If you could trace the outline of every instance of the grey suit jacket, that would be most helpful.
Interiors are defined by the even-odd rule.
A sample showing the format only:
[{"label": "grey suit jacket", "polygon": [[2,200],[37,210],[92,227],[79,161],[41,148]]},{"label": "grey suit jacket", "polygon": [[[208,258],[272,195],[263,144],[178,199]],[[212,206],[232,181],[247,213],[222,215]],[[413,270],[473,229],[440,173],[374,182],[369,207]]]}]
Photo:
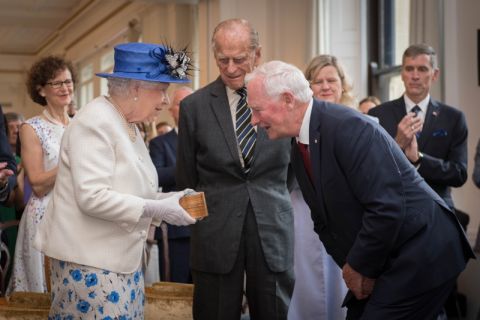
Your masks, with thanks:
[{"label": "grey suit jacket", "polygon": [[290,157],[290,139],[269,140],[264,129],[258,128],[254,157],[249,174],[245,174],[242,168],[225,86],[219,77],[218,79],[183,100],[180,109],[176,175],[177,186],[181,189],[189,187],[205,193],[209,213],[208,217],[192,226],[191,245],[191,269],[205,272],[226,273],[230,271],[236,259],[246,213],[250,202],[253,209],[258,227],[258,232],[267,265],[273,272],[281,272],[293,266],[293,217],[287,185],[287,174]]}]

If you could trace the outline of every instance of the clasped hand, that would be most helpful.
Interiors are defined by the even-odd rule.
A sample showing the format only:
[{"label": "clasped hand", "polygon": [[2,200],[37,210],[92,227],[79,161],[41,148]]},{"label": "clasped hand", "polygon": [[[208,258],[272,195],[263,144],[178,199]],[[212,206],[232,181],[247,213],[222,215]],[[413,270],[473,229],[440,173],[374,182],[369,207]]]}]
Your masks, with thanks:
[{"label": "clasped hand", "polygon": [[7,168],[7,162],[0,162],[0,187],[4,187],[8,181],[8,178],[14,174],[15,173],[11,170]]},{"label": "clasped hand", "polygon": [[420,117],[416,116],[411,112],[404,116],[404,117],[399,123],[397,127],[397,133],[395,139],[401,149],[405,151],[405,150],[412,142],[414,140],[417,133],[422,131],[423,125],[423,121]]},{"label": "clasped hand", "polygon": [[172,192],[164,194],[158,194],[157,200],[146,200],[144,209],[143,216],[153,218],[164,221],[170,224],[175,225],[181,226],[193,224],[197,221],[189,215],[179,204],[179,199],[184,196],[190,190],[186,188],[186,190],[178,192]]},{"label": "clasped hand", "polygon": [[361,300],[367,298],[372,293],[375,283],[375,279],[369,278],[366,277],[356,271],[347,263],[342,267],[343,278],[347,286],[352,292],[356,298],[356,299]]}]

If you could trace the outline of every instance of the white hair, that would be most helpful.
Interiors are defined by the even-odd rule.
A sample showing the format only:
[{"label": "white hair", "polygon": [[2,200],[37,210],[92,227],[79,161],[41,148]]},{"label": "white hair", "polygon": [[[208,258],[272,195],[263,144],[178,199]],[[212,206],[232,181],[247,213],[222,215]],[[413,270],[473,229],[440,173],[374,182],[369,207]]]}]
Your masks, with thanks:
[{"label": "white hair", "polygon": [[112,78],[107,78],[108,82],[108,92],[110,96],[116,96],[126,98],[129,94],[129,89],[131,85],[138,84],[139,87],[146,89],[154,89],[158,86],[159,82],[153,82],[138,80],[122,78],[110,77]]},{"label": "white hair", "polygon": [[257,77],[262,77],[265,90],[268,97],[277,98],[284,92],[290,92],[295,98],[297,100],[303,103],[309,102],[312,99],[313,93],[308,82],[305,77],[302,71],[293,65],[280,61],[270,61],[259,66],[250,73],[246,75],[245,81],[247,83]]},{"label": "white hair", "polygon": [[194,91],[191,87],[187,86],[181,86],[176,88],[175,87],[174,93],[177,92],[182,91],[186,91],[190,93],[193,93]]}]

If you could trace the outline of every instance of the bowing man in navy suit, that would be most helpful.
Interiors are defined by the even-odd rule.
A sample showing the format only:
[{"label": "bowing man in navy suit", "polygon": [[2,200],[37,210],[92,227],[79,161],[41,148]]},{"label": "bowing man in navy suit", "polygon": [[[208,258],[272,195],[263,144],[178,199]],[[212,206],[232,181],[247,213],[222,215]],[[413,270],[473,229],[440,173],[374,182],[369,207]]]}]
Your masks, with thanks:
[{"label": "bowing man in navy suit", "polygon": [[[455,283],[456,276],[465,268],[468,259],[475,257],[452,210],[427,184],[388,133],[371,119],[347,107],[313,99],[309,85],[298,68],[279,61],[273,61],[260,66],[247,76],[248,103],[252,110],[252,123],[266,129],[270,139],[294,136],[291,162],[305,199],[310,208],[315,229],[330,255],[343,270],[343,276],[349,291],[343,304],[348,308],[347,319],[416,319],[420,320],[433,319],[438,313]],[[299,142],[307,146],[307,150],[301,149]]]},{"label": "bowing man in navy suit", "polygon": [[[176,89],[173,93],[173,98],[169,110],[175,123],[175,128],[172,130],[151,140],[149,145],[150,155],[158,173],[159,186],[162,187],[162,192],[169,192],[175,190],[176,185],[175,180],[175,174],[179,109],[180,102],[194,91],[189,87],[182,86]],[[180,226],[168,225],[167,229],[170,266],[170,279],[166,279],[172,282],[192,283],[189,261],[190,247],[190,229],[186,226]],[[162,235],[160,227],[157,228],[155,237],[158,241],[159,249],[159,257],[162,280],[165,281],[164,258],[162,242]]]},{"label": "bowing man in navy suit", "polygon": [[460,110],[431,99],[430,94],[431,85],[438,79],[439,72],[436,54],[433,48],[424,44],[415,44],[407,48],[403,54],[401,75],[405,88],[405,94],[398,99],[384,103],[370,110],[369,114],[379,119],[380,124],[396,141],[411,163],[415,165],[419,173],[434,191],[438,193],[453,210],[454,206],[451,194],[451,187],[460,187],[467,181],[467,138],[468,132],[465,117]]}]

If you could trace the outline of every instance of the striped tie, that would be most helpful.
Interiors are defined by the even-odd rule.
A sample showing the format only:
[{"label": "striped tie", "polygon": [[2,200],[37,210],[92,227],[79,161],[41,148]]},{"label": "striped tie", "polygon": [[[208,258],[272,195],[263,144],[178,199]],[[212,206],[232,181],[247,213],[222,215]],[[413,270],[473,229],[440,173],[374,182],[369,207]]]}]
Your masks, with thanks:
[{"label": "striped tie", "polygon": [[237,106],[236,113],[236,132],[238,144],[240,148],[243,157],[244,163],[244,169],[247,174],[249,172],[251,163],[253,158],[253,153],[255,145],[256,137],[256,132],[253,127],[251,123],[251,110],[247,107],[246,98],[247,95],[246,88],[237,89],[236,93],[240,95],[240,99]]}]

